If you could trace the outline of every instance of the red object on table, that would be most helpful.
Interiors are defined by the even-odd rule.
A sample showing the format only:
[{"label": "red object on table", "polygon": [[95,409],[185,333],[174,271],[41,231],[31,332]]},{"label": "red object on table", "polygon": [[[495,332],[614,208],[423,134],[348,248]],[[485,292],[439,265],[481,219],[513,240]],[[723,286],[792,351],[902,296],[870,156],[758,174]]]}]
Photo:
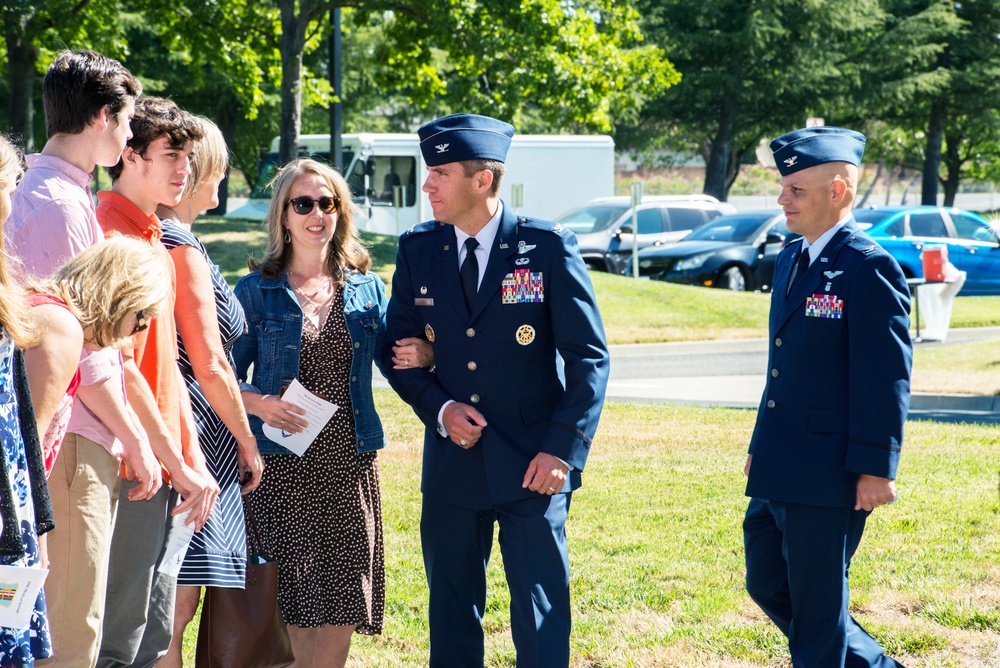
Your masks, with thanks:
[{"label": "red object on table", "polygon": [[948,264],[948,250],[947,246],[939,244],[925,246],[921,255],[923,269],[924,279],[929,282],[941,282],[945,280],[946,276],[946,268]]}]

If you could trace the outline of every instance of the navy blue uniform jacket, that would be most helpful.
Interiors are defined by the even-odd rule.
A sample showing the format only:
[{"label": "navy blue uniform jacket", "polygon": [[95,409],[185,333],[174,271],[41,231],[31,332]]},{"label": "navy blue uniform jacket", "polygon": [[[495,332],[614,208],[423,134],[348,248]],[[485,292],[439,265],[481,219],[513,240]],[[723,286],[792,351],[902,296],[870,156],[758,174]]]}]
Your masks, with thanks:
[{"label": "navy blue uniform jacket", "polygon": [[777,501],[833,507],[854,507],[858,474],[867,474],[894,479],[903,438],[903,427],[909,406],[912,347],[909,335],[909,291],[897,261],[858,228],[852,218],[836,234],[786,296],[786,288],[802,244],[793,241],[777,258],[771,304],[768,376],[749,450],[753,456],[746,492],[748,496]]},{"label": "navy blue uniform jacket", "polygon": [[[461,287],[454,227],[435,221],[421,224],[401,236],[387,317],[387,338],[381,356],[391,385],[426,425],[421,489],[425,495],[460,507],[481,509],[537,494],[520,486],[530,462],[540,451],[554,455],[573,467],[563,492],[578,488],[603,404],[609,369],[608,350],[592,286],[573,234],[551,222],[518,217],[505,207],[472,314],[468,311]],[[477,444],[466,451],[436,432],[438,412],[448,399],[467,404],[482,412],[488,424]],[[407,336],[433,338],[436,372],[420,369],[392,370],[392,343]],[[510,282],[516,275],[522,278],[520,290]]]}]

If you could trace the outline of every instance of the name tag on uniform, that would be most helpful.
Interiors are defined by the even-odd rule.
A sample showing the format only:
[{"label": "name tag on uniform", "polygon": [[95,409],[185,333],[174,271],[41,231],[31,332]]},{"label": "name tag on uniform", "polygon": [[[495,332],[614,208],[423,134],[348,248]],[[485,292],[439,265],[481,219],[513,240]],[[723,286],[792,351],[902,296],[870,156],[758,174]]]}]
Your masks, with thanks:
[{"label": "name tag on uniform", "polygon": [[423,298],[419,297],[415,299],[415,306],[434,306],[434,298]]},{"label": "name tag on uniform", "polygon": [[844,301],[835,295],[817,293],[807,298],[805,316],[815,317],[841,319],[844,305]]},{"label": "name tag on uniform", "polygon": [[539,303],[544,301],[544,284],[542,272],[534,273],[527,269],[518,269],[506,275],[501,284],[501,290],[502,304],[533,303]]}]

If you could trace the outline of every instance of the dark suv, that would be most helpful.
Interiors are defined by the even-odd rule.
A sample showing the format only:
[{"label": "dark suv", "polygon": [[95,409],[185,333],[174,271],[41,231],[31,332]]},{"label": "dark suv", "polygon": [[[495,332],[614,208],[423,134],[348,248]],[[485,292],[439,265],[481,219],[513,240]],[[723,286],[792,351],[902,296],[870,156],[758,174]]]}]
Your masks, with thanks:
[{"label": "dark suv", "polygon": [[[623,273],[631,256],[633,243],[632,224],[633,211],[630,196],[616,196],[596,199],[557,218],[556,221],[576,234],[582,255],[589,268],[614,273]],[[636,209],[638,232],[637,244],[639,249],[673,243],[681,240],[692,230],[722,215],[735,212],[734,206],[707,195],[645,197]]]}]

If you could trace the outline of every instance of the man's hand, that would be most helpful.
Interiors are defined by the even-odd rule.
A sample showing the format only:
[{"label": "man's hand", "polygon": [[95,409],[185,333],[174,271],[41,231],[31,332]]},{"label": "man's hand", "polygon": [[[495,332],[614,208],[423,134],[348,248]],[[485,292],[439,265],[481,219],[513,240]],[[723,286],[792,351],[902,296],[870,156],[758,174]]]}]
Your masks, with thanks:
[{"label": "man's hand", "polygon": [[752,454],[748,454],[745,464],[744,469],[744,475],[748,478],[751,467],[752,459]]},{"label": "man's hand", "polygon": [[471,406],[457,402],[452,402],[445,407],[442,417],[442,422],[451,440],[464,449],[471,448],[479,439],[487,423],[483,415]]},{"label": "man's hand", "polygon": [[538,453],[530,463],[523,480],[522,488],[526,488],[544,495],[552,495],[561,491],[567,479],[568,468],[558,457],[545,453]]},{"label": "man's hand", "polygon": [[879,506],[888,504],[896,500],[897,496],[894,480],[865,474],[860,474],[856,489],[856,503],[854,509],[870,511]]}]

